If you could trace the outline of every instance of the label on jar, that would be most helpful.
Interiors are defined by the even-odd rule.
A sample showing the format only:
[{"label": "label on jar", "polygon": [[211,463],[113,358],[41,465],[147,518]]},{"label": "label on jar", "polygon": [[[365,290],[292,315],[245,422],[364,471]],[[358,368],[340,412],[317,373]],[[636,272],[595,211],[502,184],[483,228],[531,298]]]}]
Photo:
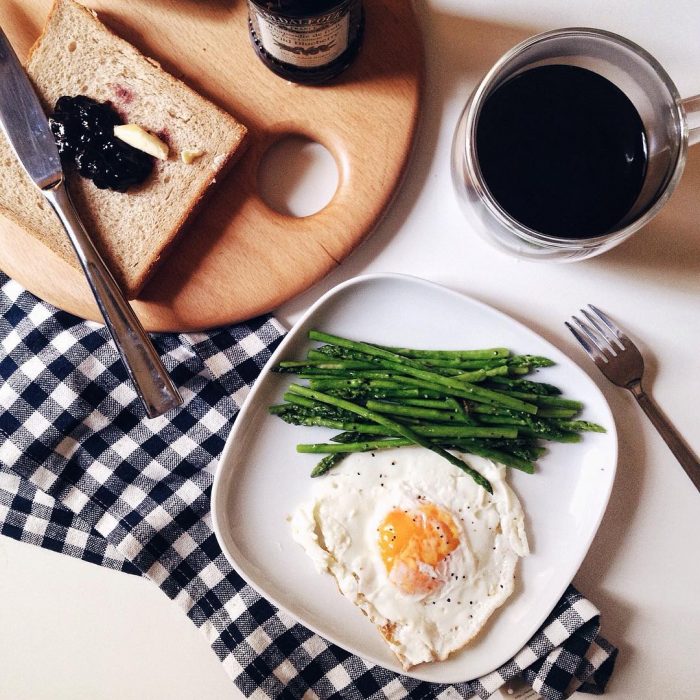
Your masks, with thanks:
[{"label": "label on jar", "polygon": [[259,41],[266,52],[279,61],[302,68],[312,68],[326,65],[341,55],[348,48],[350,14],[346,5],[332,12],[309,18],[288,18],[266,13],[257,8],[251,7],[254,16],[254,23]]}]

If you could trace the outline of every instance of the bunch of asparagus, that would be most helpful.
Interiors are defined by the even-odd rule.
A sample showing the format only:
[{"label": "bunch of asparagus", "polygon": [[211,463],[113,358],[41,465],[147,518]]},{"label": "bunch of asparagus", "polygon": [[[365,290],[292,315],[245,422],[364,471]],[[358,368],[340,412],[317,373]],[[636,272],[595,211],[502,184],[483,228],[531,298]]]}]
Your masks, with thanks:
[{"label": "bunch of asparagus", "polygon": [[292,424],[333,428],[342,431],[328,443],[298,444],[297,451],[325,455],[310,474],[313,478],[325,473],[351,452],[370,451],[409,445],[420,445],[435,452],[470,475],[476,482],[491,493],[491,486],[485,478],[448,449],[479,455],[528,473],[534,473],[534,462],[546,452],[539,441],[578,442],[583,431],[605,432],[599,424],[575,419],[584,406],[580,402],[562,397],[559,389],[553,385],[524,378],[527,374],[554,363],[545,357],[513,354],[506,348],[453,351],[387,347],[347,339],[312,329],[308,338],[325,344],[309,351],[305,360],[281,362],[273,371],[294,374],[307,381],[307,385],[292,384],[284,395],[284,403],[269,407],[269,412]]}]

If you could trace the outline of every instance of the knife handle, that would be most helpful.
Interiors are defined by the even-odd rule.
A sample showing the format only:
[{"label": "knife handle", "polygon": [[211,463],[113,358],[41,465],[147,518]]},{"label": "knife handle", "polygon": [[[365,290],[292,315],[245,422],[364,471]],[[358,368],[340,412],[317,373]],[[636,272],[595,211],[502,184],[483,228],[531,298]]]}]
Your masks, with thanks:
[{"label": "knife handle", "polygon": [[97,303],[137,392],[143,403],[149,418],[154,418],[182,404],[183,400],[163,364],[158,354],[133,310],[124,297],[117,283],[105,264],[84,227],[71,201],[64,180],[42,192],[57,214],[74,248]]}]

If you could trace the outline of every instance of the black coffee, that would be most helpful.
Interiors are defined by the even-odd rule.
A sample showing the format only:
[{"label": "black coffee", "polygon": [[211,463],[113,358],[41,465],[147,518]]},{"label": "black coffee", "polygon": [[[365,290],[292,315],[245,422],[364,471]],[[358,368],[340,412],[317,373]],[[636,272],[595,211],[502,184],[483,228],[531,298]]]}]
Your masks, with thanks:
[{"label": "black coffee", "polygon": [[477,123],[476,146],[479,163],[486,183],[494,198],[513,218],[533,230],[556,237],[577,239],[600,235],[613,230],[631,209],[641,190],[647,168],[647,143],[643,123],[635,107],[622,91],[607,79],[590,70],[567,65],[548,65],[525,71],[499,86],[485,101]]}]

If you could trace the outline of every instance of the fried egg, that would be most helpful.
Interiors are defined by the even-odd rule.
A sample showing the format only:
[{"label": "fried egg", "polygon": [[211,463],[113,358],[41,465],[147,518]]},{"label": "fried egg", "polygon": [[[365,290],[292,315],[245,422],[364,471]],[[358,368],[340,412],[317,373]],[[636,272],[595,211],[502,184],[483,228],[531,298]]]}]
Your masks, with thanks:
[{"label": "fried egg", "polygon": [[505,479],[506,468],[486,459],[469,455],[462,457],[492,483],[493,495],[476,484],[471,477],[431,451],[416,447],[355,454],[346,457],[334,470],[314,481],[311,499],[297,508],[291,517],[292,535],[314,562],[317,569],[334,575],[341,593],[358,606],[377,627],[405,669],[424,662],[443,660],[474,638],[495,610],[513,593],[516,561],[529,552],[521,505]]}]

